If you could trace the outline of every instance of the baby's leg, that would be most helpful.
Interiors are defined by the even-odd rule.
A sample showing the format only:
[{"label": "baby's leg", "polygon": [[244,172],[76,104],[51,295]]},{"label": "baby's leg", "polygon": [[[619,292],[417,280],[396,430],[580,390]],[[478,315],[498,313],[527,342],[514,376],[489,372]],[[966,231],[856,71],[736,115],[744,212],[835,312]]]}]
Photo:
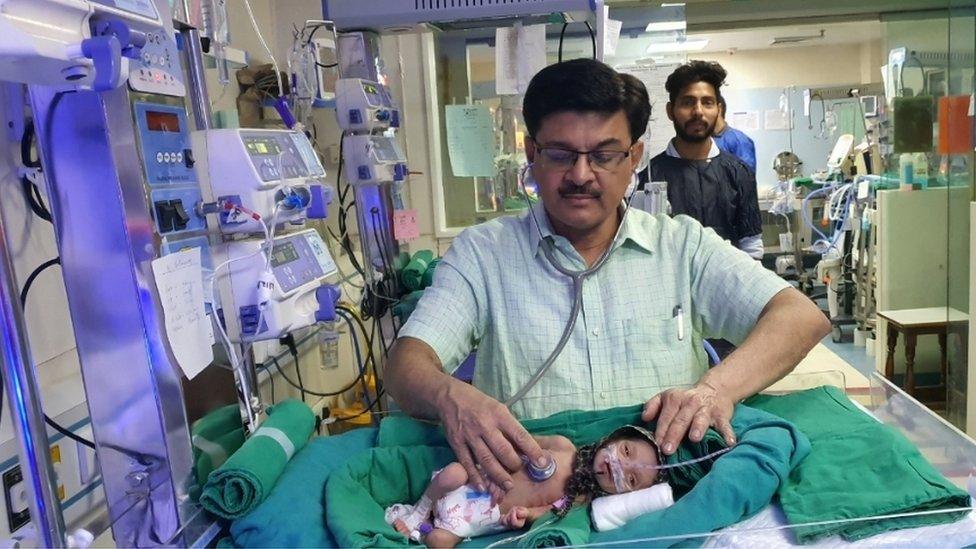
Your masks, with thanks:
[{"label": "baby's leg", "polygon": [[425,492],[431,499],[435,501],[452,491],[464,486],[468,480],[468,474],[460,463],[455,462],[450,464],[440,471],[433,479]]},{"label": "baby's leg", "polygon": [[463,486],[467,483],[468,475],[460,464],[455,462],[450,464],[436,474],[420,499],[411,509],[405,509],[403,514],[394,520],[392,524],[397,531],[408,536],[423,522],[427,520],[435,502],[450,492]]},{"label": "baby's leg", "polygon": [[461,539],[460,537],[447,530],[435,528],[423,539],[425,546],[432,548],[444,548],[451,549],[457,545]]}]

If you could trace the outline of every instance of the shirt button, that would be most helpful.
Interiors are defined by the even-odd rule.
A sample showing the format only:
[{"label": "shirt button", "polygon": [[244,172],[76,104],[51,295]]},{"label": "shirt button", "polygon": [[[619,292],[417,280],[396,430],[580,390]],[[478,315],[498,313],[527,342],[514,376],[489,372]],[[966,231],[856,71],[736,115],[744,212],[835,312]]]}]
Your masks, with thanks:
[{"label": "shirt button", "polygon": [[601,392],[599,396],[600,396],[601,399],[605,400],[607,399],[607,395],[605,392]]},{"label": "shirt button", "polygon": [[593,329],[591,333],[592,333],[593,336],[599,336],[599,334],[600,332],[598,328],[597,329]]}]

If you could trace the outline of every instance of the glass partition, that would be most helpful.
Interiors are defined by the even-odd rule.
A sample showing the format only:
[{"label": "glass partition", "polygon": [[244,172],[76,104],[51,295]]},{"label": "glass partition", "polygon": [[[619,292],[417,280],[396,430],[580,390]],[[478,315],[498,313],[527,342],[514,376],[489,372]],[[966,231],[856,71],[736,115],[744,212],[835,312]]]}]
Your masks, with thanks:
[{"label": "glass partition", "polygon": [[974,9],[946,5],[949,9],[889,17],[885,23],[885,49],[887,53],[890,120],[888,174],[899,183],[899,190],[884,191],[880,197],[881,274],[878,309],[882,311],[877,340],[887,343],[879,354],[879,368],[960,429],[968,426],[968,350],[970,294],[971,230],[970,217],[973,183],[973,134],[972,101],[974,74]]}]

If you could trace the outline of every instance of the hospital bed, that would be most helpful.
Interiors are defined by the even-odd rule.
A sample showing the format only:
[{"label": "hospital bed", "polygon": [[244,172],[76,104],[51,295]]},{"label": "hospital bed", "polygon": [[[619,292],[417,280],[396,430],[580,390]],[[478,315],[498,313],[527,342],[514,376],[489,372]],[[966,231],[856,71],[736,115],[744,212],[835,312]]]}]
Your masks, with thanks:
[{"label": "hospital bed", "polygon": [[[266,501],[250,514],[234,522],[230,527],[230,541],[240,546],[265,546],[328,545],[334,542],[325,527],[322,494],[329,473],[355,454],[368,450],[375,442],[375,429],[364,429],[330,437],[318,437],[294,458]],[[951,482],[964,489],[968,486],[970,472],[976,468],[976,443],[878,374],[866,377],[850,369],[821,369],[806,367],[772,388],[777,393],[797,391],[826,384],[841,388],[852,401],[879,421],[896,429],[920,449],[923,455]],[[789,529],[781,508],[773,504],[752,518],[716,532],[702,532],[694,537],[707,547],[779,547],[797,545]],[[976,543],[976,514],[970,512],[965,518],[949,524],[889,532],[853,543],[834,537],[821,540],[815,545],[827,547],[868,545],[901,546],[963,546]],[[644,538],[636,541],[643,546],[666,546],[675,541],[661,538]]]}]

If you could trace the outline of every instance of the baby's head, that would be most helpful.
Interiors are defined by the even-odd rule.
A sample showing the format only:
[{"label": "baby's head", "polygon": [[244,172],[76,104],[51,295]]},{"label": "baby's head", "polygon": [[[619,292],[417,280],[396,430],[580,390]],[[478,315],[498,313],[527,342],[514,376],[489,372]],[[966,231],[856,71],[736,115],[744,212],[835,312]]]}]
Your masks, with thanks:
[{"label": "baby's head", "polygon": [[662,461],[661,453],[652,433],[640,426],[629,425],[617,429],[596,446],[591,467],[599,488],[604,492],[610,494],[624,493],[650,487],[662,479],[662,470],[656,468]]},{"label": "baby's head", "polygon": [[[579,448],[574,463],[574,472],[567,481],[565,493],[568,501],[574,502],[581,498],[590,499],[606,495],[627,492],[649,487],[665,479],[665,470],[655,468],[663,461],[662,455],[652,434],[642,427],[629,425],[617,429],[598,443]],[[563,514],[568,510],[570,506],[564,506]]]}]

